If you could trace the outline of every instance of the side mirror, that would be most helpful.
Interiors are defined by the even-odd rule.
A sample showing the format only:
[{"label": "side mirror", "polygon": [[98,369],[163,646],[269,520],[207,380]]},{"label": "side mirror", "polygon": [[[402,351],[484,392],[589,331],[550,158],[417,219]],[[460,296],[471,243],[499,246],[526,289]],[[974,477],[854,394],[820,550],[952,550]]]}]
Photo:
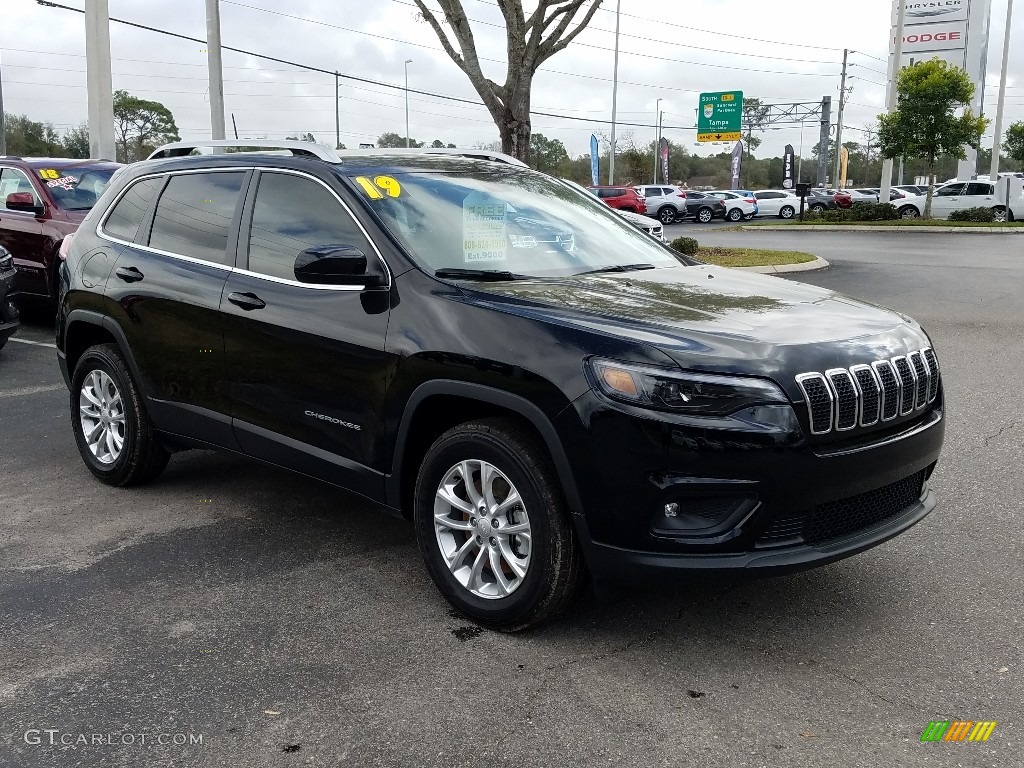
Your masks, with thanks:
[{"label": "side mirror", "polygon": [[32,193],[28,192],[19,192],[9,194],[6,198],[5,204],[8,210],[32,213],[37,216],[43,215],[45,211],[43,205],[37,204]]},{"label": "side mirror", "polygon": [[297,280],[303,283],[325,285],[363,285],[370,287],[383,285],[385,281],[382,274],[375,272],[368,272],[367,257],[361,250],[353,246],[332,244],[311,247],[301,252],[295,260],[294,271]]}]

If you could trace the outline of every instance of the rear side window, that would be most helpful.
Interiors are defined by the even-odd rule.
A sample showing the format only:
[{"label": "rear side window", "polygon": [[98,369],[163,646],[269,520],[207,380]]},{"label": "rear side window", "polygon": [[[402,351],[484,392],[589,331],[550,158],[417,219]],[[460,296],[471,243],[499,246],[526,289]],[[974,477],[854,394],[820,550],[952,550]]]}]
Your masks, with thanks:
[{"label": "rear side window", "polygon": [[297,256],[307,248],[326,245],[349,245],[360,249],[372,261],[374,252],[353,218],[327,189],[313,180],[296,175],[264,172],[261,176],[253,210],[252,221],[249,237],[248,270],[273,277],[295,280],[294,265]]},{"label": "rear side window", "polygon": [[229,264],[226,251],[231,221],[234,215],[245,172],[218,172],[176,175],[171,177],[157,205],[149,242],[150,247],[168,252],[219,264]]},{"label": "rear side window", "polygon": [[992,185],[987,183],[969,183],[967,187],[965,194],[970,195],[985,196],[993,194]]},{"label": "rear side window", "polygon": [[135,238],[139,227],[152,201],[162,182],[162,179],[150,178],[134,183],[124,194],[110,212],[103,226],[103,231],[110,236],[131,243]]}]

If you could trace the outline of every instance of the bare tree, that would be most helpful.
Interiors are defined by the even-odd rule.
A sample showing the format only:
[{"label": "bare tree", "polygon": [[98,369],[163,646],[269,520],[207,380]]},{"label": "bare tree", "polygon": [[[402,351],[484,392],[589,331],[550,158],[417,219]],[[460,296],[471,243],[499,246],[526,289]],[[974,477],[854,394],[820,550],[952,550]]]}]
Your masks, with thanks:
[{"label": "bare tree", "polygon": [[587,4],[587,0],[537,0],[537,8],[527,17],[523,7],[523,0],[496,0],[505,20],[507,36],[507,70],[505,83],[500,85],[486,77],[482,70],[473,31],[461,0],[437,0],[442,17],[427,7],[425,0],[414,0],[423,18],[434,30],[447,54],[468,77],[489,111],[499,131],[503,151],[529,162],[531,128],[530,115],[532,80],[538,68],[553,55],[566,48],[589,23],[603,0],[593,0],[574,27],[577,15]]}]

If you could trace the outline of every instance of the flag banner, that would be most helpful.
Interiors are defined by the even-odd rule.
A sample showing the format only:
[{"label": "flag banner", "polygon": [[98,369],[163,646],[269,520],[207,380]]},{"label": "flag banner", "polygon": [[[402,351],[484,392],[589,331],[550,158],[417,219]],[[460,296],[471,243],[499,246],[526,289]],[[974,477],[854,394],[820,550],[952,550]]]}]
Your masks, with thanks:
[{"label": "flag banner", "polygon": [[599,144],[596,135],[592,135],[590,141],[591,166],[592,178],[592,185],[596,186],[600,183],[599,172]]},{"label": "flag banner", "polygon": [[731,165],[732,181],[731,188],[736,189],[739,187],[742,164],[742,158],[744,149],[742,141],[737,141],[733,149]]},{"label": "flag banner", "polygon": [[664,184],[669,184],[669,159],[670,149],[668,140],[663,137],[660,140],[660,153],[662,176],[662,180]]},{"label": "flag banner", "polygon": [[783,164],[783,179],[782,184],[783,188],[788,190],[793,189],[795,185],[794,173],[795,161],[795,153],[792,144],[787,144],[784,151]]}]

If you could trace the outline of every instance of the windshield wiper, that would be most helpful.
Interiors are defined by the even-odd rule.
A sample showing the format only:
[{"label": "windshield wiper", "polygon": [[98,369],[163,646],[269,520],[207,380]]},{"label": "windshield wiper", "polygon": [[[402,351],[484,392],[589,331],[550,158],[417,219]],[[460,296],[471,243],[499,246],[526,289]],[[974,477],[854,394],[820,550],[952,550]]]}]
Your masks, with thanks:
[{"label": "windshield wiper", "polygon": [[655,265],[647,263],[636,263],[638,264],[618,265],[613,265],[583,272],[575,274],[576,276],[581,275],[602,273],[636,271],[641,270],[656,269]]},{"label": "windshield wiper", "polygon": [[479,270],[456,268],[442,268],[435,271],[434,275],[439,278],[460,279],[487,281],[508,281],[526,279],[529,277],[508,271],[496,270]]}]

